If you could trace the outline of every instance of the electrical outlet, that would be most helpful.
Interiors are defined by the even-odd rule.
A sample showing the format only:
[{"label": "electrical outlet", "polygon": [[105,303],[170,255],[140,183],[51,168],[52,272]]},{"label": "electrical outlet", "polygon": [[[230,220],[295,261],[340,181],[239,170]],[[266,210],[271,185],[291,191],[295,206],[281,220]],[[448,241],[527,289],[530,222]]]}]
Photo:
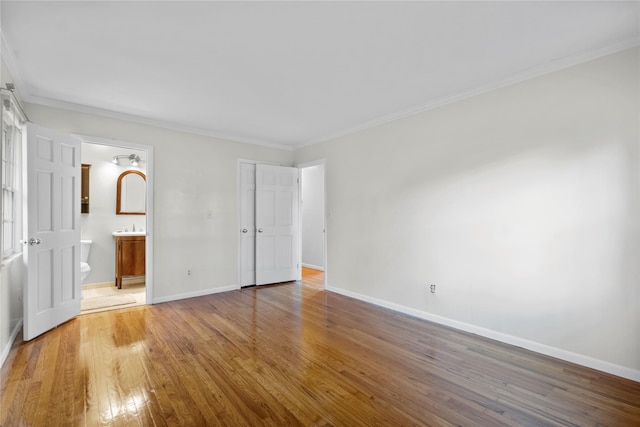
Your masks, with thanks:
[{"label": "electrical outlet", "polygon": [[189,268],[187,271],[187,276],[191,276],[192,272],[191,268],[190,270]]},{"label": "electrical outlet", "polygon": [[430,287],[430,291],[431,293],[435,293],[436,291],[436,284],[431,284]]}]

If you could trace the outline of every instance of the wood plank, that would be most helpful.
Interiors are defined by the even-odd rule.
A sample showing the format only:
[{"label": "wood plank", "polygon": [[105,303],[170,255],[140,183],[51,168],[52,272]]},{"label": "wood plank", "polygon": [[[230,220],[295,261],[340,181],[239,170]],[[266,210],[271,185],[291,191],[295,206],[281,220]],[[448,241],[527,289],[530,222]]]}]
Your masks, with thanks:
[{"label": "wood plank", "polygon": [[323,271],[302,266],[302,280],[304,285],[320,288],[324,288],[324,273]]},{"label": "wood plank", "polygon": [[432,323],[332,293],[304,282],[252,288],[174,302],[80,316],[30,342],[17,341],[2,368],[0,386],[0,424],[4,427],[22,425],[159,425],[230,425],[239,426],[324,425],[531,426],[640,425],[640,383],[634,382]]}]

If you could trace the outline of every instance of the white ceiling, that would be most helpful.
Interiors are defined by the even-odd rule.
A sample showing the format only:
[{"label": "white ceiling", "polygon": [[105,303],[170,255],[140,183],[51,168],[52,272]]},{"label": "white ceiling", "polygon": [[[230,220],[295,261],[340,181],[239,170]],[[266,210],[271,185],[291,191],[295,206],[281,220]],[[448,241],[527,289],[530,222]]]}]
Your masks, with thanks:
[{"label": "white ceiling", "polygon": [[77,1],[67,2],[1,1],[3,56],[16,81],[18,92],[25,101],[89,112],[241,141],[294,148],[344,134],[395,118],[639,44],[639,2],[588,1],[488,2],[294,2]]}]

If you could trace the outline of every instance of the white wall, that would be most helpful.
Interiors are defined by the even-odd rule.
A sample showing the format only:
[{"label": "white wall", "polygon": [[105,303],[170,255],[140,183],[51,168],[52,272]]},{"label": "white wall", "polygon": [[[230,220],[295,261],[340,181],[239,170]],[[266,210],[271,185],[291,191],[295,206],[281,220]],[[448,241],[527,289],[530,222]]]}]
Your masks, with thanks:
[{"label": "white wall", "polygon": [[[60,131],[147,145],[154,148],[154,203],[153,254],[154,269],[153,300],[157,302],[183,297],[200,295],[237,287],[237,238],[238,228],[237,205],[237,160],[241,158],[286,165],[292,165],[292,152],[190,134],[124,121],[26,103],[25,110],[33,122]],[[187,277],[186,270],[192,270],[192,275]]]},{"label": "white wall", "polygon": [[324,165],[306,167],[301,169],[301,192],[302,206],[301,210],[302,258],[303,265],[313,268],[324,270],[324,189]]},{"label": "white wall", "polygon": [[[91,271],[82,285],[115,281],[115,246],[111,232],[127,228],[131,231],[133,224],[138,229],[145,228],[146,215],[116,215],[116,186],[119,175],[126,170],[138,170],[146,174],[146,151],[135,150],[90,143],[82,143],[82,163],[90,164],[90,213],[81,215],[81,233],[82,239],[93,240],[89,260]],[[113,155],[136,154],[142,157],[138,167],[133,167],[127,159],[121,159],[119,166],[112,163]]]},{"label": "white wall", "polygon": [[[296,164],[326,158],[327,176],[329,288],[474,331],[478,331],[562,357],[640,380],[639,199],[639,57],[635,48],[321,144],[303,148],[295,153]],[[436,284],[436,294],[430,294],[428,284]]]}]

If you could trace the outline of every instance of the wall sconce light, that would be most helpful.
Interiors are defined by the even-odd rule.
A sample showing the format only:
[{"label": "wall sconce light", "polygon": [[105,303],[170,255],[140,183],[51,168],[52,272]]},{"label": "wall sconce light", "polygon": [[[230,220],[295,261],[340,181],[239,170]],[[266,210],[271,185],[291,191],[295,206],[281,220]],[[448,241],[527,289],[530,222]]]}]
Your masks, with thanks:
[{"label": "wall sconce light", "polygon": [[139,156],[135,154],[131,154],[129,155],[117,155],[113,157],[112,162],[112,163],[117,164],[119,164],[119,159],[122,158],[126,158],[130,161],[132,166],[138,166],[139,161],[141,160]]}]

